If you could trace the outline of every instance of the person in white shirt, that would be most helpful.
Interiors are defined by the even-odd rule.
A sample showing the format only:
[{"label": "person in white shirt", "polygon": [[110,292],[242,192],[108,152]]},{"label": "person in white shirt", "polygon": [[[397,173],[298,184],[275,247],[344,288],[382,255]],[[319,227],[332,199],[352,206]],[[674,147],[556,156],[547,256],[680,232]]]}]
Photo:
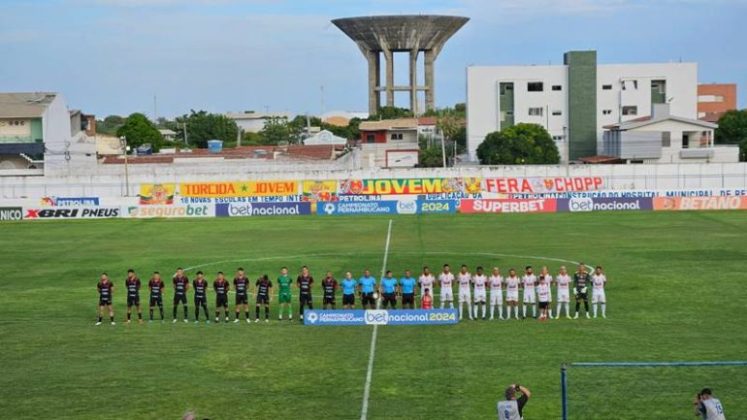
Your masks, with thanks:
[{"label": "person in white shirt", "polygon": [[551,319],[553,318],[552,311],[552,295],[551,290],[552,292],[552,286],[553,278],[549,271],[548,266],[543,266],[541,269],[540,276],[544,276],[547,284],[550,291],[550,295],[548,303],[547,314],[547,318]]},{"label": "person in white shirt", "polygon": [[568,274],[565,266],[561,266],[559,273],[555,278],[555,282],[557,286],[557,300],[558,300],[555,320],[559,318],[561,314],[561,310],[563,306],[565,307],[566,317],[571,320],[569,310],[570,312],[570,290],[571,278]]},{"label": "person in white shirt", "polygon": [[596,266],[595,272],[591,277],[593,287],[592,304],[593,318],[597,318],[597,305],[599,304],[601,307],[602,318],[606,318],[606,304],[605,287],[607,280],[604,274],[601,266]]},{"label": "person in white shirt", "polygon": [[453,303],[453,292],[452,285],[454,281],[454,275],[450,272],[450,268],[448,264],[444,264],[442,273],[439,274],[438,279],[440,286],[440,308],[443,310],[447,301],[451,310],[454,308]]},{"label": "person in white shirt", "polygon": [[547,278],[544,274],[539,274],[539,281],[536,287],[537,299],[539,303],[540,313],[539,319],[542,321],[546,320],[548,317],[548,311],[550,303],[551,297],[551,292],[550,285]]},{"label": "person in white shirt", "polygon": [[459,320],[463,319],[463,304],[467,304],[468,319],[473,320],[472,312],[471,285],[472,276],[466,265],[462,265],[457,277],[459,288],[459,299],[458,303],[459,307]]},{"label": "person in white shirt", "polygon": [[488,281],[481,266],[477,266],[476,273],[472,278],[472,282],[474,287],[474,317],[478,319],[478,308],[482,308],[482,319],[486,320],[486,286]]},{"label": "person in white shirt", "polygon": [[533,273],[533,269],[530,265],[525,268],[525,274],[522,279],[523,294],[522,317],[526,319],[526,314],[527,304],[530,304],[532,307],[533,317],[536,318],[537,316],[536,296],[535,289],[536,281],[536,277]]},{"label": "person in white shirt", "polygon": [[420,289],[420,293],[421,297],[425,295],[424,290],[428,288],[431,292],[431,296],[433,296],[434,287],[435,279],[428,266],[424,266],[422,274],[419,277],[418,281]]},{"label": "person in white shirt", "polygon": [[498,267],[494,267],[491,275],[488,280],[488,282],[490,289],[490,319],[494,320],[495,310],[497,305],[499,319],[503,321],[503,293],[502,288],[503,278]]},{"label": "person in white shirt", "polygon": [[704,388],[701,392],[696,395],[694,403],[695,412],[695,416],[701,417],[704,420],[725,420],[725,416],[723,407],[719,399],[713,397],[712,392],[710,388]]},{"label": "person in white shirt", "polygon": [[518,301],[520,280],[516,274],[516,269],[510,268],[508,277],[505,279],[506,289],[506,302],[508,306],[507,311],[507,319],[510,319],[511,315],[511,309],[513,308],[515,313],[515,317],[518,321],[519,317]]}]

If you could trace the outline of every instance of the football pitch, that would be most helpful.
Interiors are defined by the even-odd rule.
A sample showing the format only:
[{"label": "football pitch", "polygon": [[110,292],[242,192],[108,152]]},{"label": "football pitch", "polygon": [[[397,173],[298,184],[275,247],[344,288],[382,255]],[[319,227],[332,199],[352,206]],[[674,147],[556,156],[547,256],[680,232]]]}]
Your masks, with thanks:
[{"label": "football pitch", "polygon": [[[347,269],[358,275],[367,267],[380,278],[389,217],[280,217],[276,218],[135,220],[3,223],[0,227],[0,340],[2,347],[0,410],[2,418],[180,418],[188,409],[210,419],[263,418],[360,419],[373,327],[310,327],[287,321],[279,322],[274,299],[270,323],[171,324],[171,275],[177,266],[187,267],[190,280],[199,268],[211,282],[219,269],[232,278],[236,268],[243,265],[252,281],[265,272],[274,280],[281,265],[289,267],[294,277],[301,265],[308,265],[315,278],[314,299],[320,305],[320,280],[329,269],[339,280]],[[559,368],[563,362],[747,360],[747,212],[527,214],[398,216],[393,219],[387,268],[400,275],[407,267],[418,273],[424,264],[437,272],[442,264],[511,268],[548,265],[554,276],[560,266],[578,261],[604,266],[607,276],[608,319],[493,321],[464,321],[452,326],[378,326],[368,408],[368,418],[495,418],[495,404],[508,384],[519,382],[533,392],[524,414],[527,419],[559,419],[561,410]],[[712,368],[695,370],[570,370],[570,418],[691,418],[693,394],[709,385],[724,404],[727,418],[747,418],[746,368]],[[133,267],[145,284],[154,269],[164,274],[166,323],[125,324],[124,276]],[[115,325],[95,326],[98,274],[106,270],[115,282]],[[213,291],[208,296],[212,319],[215,305]],[[147,290],[140,292],[147,319]],[[294,316],[297,320],[297,293],[294,289]],[[189,291],[190,319],[195,310]]]}]

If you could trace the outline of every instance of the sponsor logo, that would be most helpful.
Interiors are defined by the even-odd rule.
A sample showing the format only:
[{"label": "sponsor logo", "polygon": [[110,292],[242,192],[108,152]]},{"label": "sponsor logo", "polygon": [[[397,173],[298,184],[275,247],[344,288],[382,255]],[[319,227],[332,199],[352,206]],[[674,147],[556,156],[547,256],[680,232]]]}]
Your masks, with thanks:
[{"label": "sponsor logo", "polygon": [[486,179],[484,182],[484,190],[488,192],[507,194],[525,194],[549,192],[567,192],[590,191],[602,189],[604,186],[604,181],[602,177],[558,177],[552,178],[530,177],[528,178],[500,178]]},{"label": "sponsor logo", "polygon": [[135,206],[127,208],[129,217],[138,218],[158,218],[181,217],[202,217],[211,216],[208,205],[167,206],[161,206],[148,205],[144,206]]},{"label": "sponsor logo", "polygon": [[651,210],[653,206],[650,198],[601,198],[579,197],[570,199],[559,199],[557,207],[559,212],[564,212],[568,211],[573,212],[610,211],[630,211]]},{"label": "sponsor logo", "polygon": [[41,202],[41,206],[73,207],[99,206],[99,197],[42,197]]},{"label": "sponsor logo", "polygon": [[272,216],[307,215],[311,213],[311,204],[307,202],[297,202],[293,203],[232,203],[228,204],[222,203],[216,205],[216,216],[223,217],[240,217],[263,216]]},{"label": "sponsor logo", "polygon": [[416,201],[397,201],[397,212],[400,214],[416,214],[418,210],[418,206]]},{"label": "sponsor logo", "polygon": [[515,199],[480,199],[476,200],[468,199],[466,200],[461,200],[460,209],[461,213],[527,213],[554,212],[556,209],[556,199],[550,199],[523,200]]},{"label": "sponsor logo", "polygon": [[303,324],[313,326],[344,325],[353,326],[376,325],[388,325],[392,326],[401,325],[435,325],[454,324],[459,321],[456,309],[437,309],[433,310],[306,310]]},{"label": "sponsor logo", "polygon": [[315,313],[311,313],[307,315],[309,323],[313,324],[317,322],[318,318],[318,315]]},{"label": "sponsor logo", "polygon": [[365,321],[366,325],[387,325],[389,321],[389,314],[387,310],[367,310],[365,313]]},{"label": "sponsor logo", "polygon": [[654,199],[654,206],[655,210],[747,210],[747,197],[741,196],[724,196],[720,197],[662,197]]},{"label": "sponsor logo", "polygon": [[457,209],[458,205],[458,201],[454,200],[428,200],[424,201],[418,201],[418,209],[419,213],[455,213]]},{"label": "sponsor logo", "polygon": [[119,207],[91,207],[89,208],[66,208],[44,209],[26,209],[25,219],[50,219],[103,218],[113,218],[120,217],[121,212]]},{"label": "sponsor logo", "polygon": [[23,209],[19,207],[0,207],[0,221],[14,221],[23,219]]},{"label": "sponsor logo", "polygon": [[[398,209],[399,201],[377,201],[355,202],[330,202],[317,205],[317,211],[319,215],[363,215],[367,214],[371,215],[382,214],[394,214],[398,213]],[[412,214],[412,210],[409,206],[405,209]]]}]

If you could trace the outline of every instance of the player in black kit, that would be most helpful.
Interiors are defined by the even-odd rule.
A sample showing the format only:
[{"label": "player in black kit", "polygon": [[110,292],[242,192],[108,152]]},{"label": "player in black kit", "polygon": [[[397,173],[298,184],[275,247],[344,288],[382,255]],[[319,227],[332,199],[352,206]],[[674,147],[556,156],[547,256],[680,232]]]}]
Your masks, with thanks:
[{"label": "player in black kit", "polygon": [[323,297],[323,309],[329,309],[327,308],[335,309],[336,304],[335,297],[336,291],[338,287],[338,281],[333,277],[332,272],[327,272],[325,279],[322,281]]},{"label": "player in black kit", "polygon": [[131,310],[132,306],[135,306],[138,313],[139,322],[142,323],[142,315],[139,297],[139,290],[141,286],[141,281],[135,274],[134,269],[129,269],[127,273],[127,277],[125,281],[125,287],[127,291],[127,323],[131,323]]},{"label": "player in black kit", "polygon": [[189,288],[189,279],[184,275],[182,267],[178,268],[174,277],[173,278],[174,291],[173,308],[173,322],[176,323],[177,309],[180,302],[183,306],[184,318],[184,323],[188,322],[188,315],[187,292]]},{"label": "player in black kit", "polygon": [[308,306],[309,309],[313,309],[312,296],[311,291],[311,287],[314,281],[311,275],[307,266],[303,266],[301,273],[297,278],[296,283],[300,291],[299,293],[300,307],[300,319],[303,323],[304,306]]},{"label": "player in black kit", "polygon": [[207,296],[208,282],[204,279],[204,275],[202,271],[198,271],[196,274],[196,278],[193,282],[194,293],[195,313],[195,323],[199,323],[199,318],[200,308],[203,308],[205,313],[206,322],[210,323],[208,310],[207,303]]},{"label": "player in black kit", "polygon": [[260,314],[260,306],[264,306],[265,316],[265,322],[269,322],[269,311],[270,313],[269,305],[271,298],[270,291],[272,287],[272,283],[266,273],[258,279],[255,284],[256,290],[255,323],[259,322]]},{"label": "player in black kit", "polygon": [[112,302],[114,284],[109,279],[107,273],[101,273],[100,280],[97,285],[97,290],[99,294],[98,315],[98,320],[96,325],[101,325],[103,313],[105,308],[108,308],[111,325],[115,325]]},{"label": "player in black kit", "polygon": [[246,276],[243,268],[238,268],[236,276],[233,281],[236,292],[235,304],[236,306],[236,317],[233,323],[239,323],[240,309],[243,307],[245,314],[245,319],[248,324],[250,322],[249,315],[248,295],[249,281]]},{"label": "player in black kit", "polygon": [[220,309],[222,306],[225,319],[225,322],[229,322],[228,307],[228,292],[230,288],[230,284],[226,281],[223,272],[218,272],[217,277],[213,284],[216,295],[216,307],[215,311],[216,317],[216,323],[221,321],[219,317]]},{"label": "player in black kit", "polygon": [[158,306],[160,312],[161,322],[163,322],[164,318],[164,314],[162,296],[165,285],[160,276],[160,273],[156,271],[153,274],[150,280],[148,285],[150,293],[149,309],[150,321],[151,323],[153,321],[154,311],[154,307]]}]

